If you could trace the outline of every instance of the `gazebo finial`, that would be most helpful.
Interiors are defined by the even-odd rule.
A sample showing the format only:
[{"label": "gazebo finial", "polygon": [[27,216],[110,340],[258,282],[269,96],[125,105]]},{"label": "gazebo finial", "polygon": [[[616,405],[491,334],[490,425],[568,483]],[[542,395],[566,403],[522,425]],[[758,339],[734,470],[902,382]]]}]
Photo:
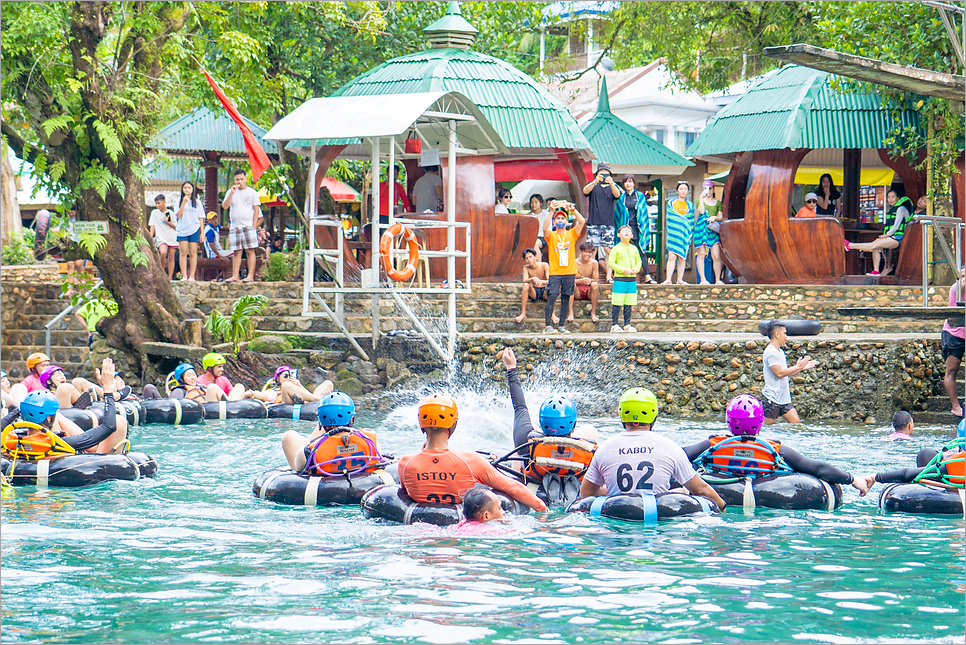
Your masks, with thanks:
[{"label": "gazebo finial", "polygon": [[428,37],[434,48],[446,48],[469,49],[475,41],[478,32],[462,15],[458,1],[451,1],[444,16],[427,27],[423,31]]},{"label": "gazebo finial", "polygon": [[601,84],[599,94],[599,98],[597,110],[598,113],[610,113],[610,108],[606,77],[602,76],[601,79]]}]

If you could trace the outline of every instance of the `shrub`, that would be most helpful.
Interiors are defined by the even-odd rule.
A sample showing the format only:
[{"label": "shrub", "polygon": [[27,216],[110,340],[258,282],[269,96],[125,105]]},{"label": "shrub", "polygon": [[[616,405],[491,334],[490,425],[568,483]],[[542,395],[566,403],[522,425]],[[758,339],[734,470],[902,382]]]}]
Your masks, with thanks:
[{"label": "shrub", "polygon": [[278,252],[269,254],[267,263],[262,266],[262,277],[263,281],[291,281],[295,274],[297,268],[294,254],[282,252]]},{"label": "shrub", "polygon": [[237,354],[240,343],[253,339],[255,331],[255,316],[259,315],[262,309],[269,301],[265,296],[258,294],[244,295],[237,301],[230,316],[225,316],[217,311],[212,311],[205,323],[205,327],[213,334],[221,337],[224,341],[233,343],[233,351]]},{"label": "shrub", "polygon": [[[32,264],[36,262],[33,253],[33,231],[28,231],[24,233],[12,233],[7,244],[5,244],[0,252],[0,262],[4,265],[17,265]],[[27,237],[31,238],[28,243]]]}]

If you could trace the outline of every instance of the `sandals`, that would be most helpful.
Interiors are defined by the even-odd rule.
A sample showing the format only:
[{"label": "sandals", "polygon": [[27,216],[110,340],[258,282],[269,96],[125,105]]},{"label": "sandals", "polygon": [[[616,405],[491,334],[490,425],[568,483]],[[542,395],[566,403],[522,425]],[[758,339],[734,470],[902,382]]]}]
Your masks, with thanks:
[{"label": "sandals", "polygon": [[89,391],[84,391],[78,398],[75,402],[72,407],[77,409],[86,410],[90,406],[92,402],[91,395]]}]

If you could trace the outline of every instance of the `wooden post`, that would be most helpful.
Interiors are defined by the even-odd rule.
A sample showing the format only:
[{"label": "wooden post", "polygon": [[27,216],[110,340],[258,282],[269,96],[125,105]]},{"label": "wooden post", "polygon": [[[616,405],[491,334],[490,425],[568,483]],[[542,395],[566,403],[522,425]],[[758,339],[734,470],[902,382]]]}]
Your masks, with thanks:
[{"label": "wooden post", "polygon": [[859,216],[859,197],[861,169],[861,149],[844,149],[843,164],[844,175],[842,193],[842,211],[839,215],[841,219],[852,219],[857,220]]},{"label": "wooden post", "polygon": [[202,323],[201,319],[185,319],[184,324],[184,339],[186,344],[197,347],[202,346]]}]

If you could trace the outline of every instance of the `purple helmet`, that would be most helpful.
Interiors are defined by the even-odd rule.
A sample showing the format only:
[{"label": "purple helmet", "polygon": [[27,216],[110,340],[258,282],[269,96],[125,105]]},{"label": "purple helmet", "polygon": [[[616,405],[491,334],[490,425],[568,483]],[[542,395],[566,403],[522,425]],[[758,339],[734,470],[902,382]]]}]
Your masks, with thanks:
[{"label": "purple helmet", "polygon": [[726,414],[726,419],[730,432],[735,436],[754,436],[759,433],[764,422],[764,412],[762,404],[756,397],[748,394],[742,394],[731,399],[727,405]]},{"label": "purple helmet", "polygon": [[280,375],[286,372],[291,372],[292,368],[286,365],[278,367],[275,373],[273,378],[276,384],[280,384],[279,379]]},{"label": "purple helmet", "polygon": [[64,370],[60,366],[54,365],[50,365],[40,374],[39,379],[42,386],[49,389],[51,379],[54,373]]}]

